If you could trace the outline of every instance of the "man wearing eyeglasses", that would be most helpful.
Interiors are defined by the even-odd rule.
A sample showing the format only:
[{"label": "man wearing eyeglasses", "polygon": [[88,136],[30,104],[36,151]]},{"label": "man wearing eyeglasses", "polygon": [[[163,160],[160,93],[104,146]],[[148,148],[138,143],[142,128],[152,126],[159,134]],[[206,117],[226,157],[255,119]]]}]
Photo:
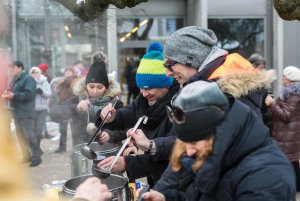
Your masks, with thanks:
[{"label": "man wearing eyeglasses", "polygon": [[[170,161],[171,164],[158,182],[157,186],[163,185],[168,187],[142,194],[143,199],[149,201],[164,201],[168,200],[187,201],[198,201],[202,200],[209,201],[221,200],[228,201],[246,201],[250,200],[261,201],[270,200],[274,201],[289,200],[294,201],[296,196],[295,178],[291,164],[281,150],[275,140],[269,138],[269,130],[250,108],[229,94],[225,95],[217,83],[213,82],[198,81],[185,86],[174,102],[173,108],[170,112],[170,118],[173,123],[177,138]],[[176,186],[173,181],[177,181]]]},{"label": "man wearing eyeglasses", "polygon": [[212,30],[207,29],[196,26],[189,26],[178,30],[167,39],[164,47],[164,51],[166,74],[168,76],[174,77],[182,87],[197,80],[216,81],[220,84],[227,85],[227,92],[238,98],[250,107],[261,117],[261,113],[260,109],[262,106],[264,89],[269,87],[270,85],[276,78],[274,70],[264,71],[256,70],[248,60],[236,53],[230,54],[226,51],[217,47],[217,38],[215,34]]},{"label": "man wearing eyeglasses", "polygon": [[[196,26],[189,26],[178,30],[167,39],[164,48],[164,66],[166,70],[166,75],[175,78],[182,88],[196,81],[201,80],[212,82],[216,82],[221,86],[225,93],[229,93],[247,105],[257,113],[259,118],[262,118],[260,109],[262,105],[264,89],[270,86],[270,85],[276,77],[274,70],[264,71],[257,70],[244,58],[238,54],[230,54],[226,51],[217,47],[217,38],[215,34],[212,30],[206,29]],[[143,147],[146,143],[148,139],[140,134],[138,136],[133,133],[129,133],[135,140],[137,147]],[[175,136],[170,136],[168,140],[171,143],[175,141]],[[166,157],[166,155],[162,155],[157,152],[157,157]],[[208,119],[203,122],[208,122]]]}]

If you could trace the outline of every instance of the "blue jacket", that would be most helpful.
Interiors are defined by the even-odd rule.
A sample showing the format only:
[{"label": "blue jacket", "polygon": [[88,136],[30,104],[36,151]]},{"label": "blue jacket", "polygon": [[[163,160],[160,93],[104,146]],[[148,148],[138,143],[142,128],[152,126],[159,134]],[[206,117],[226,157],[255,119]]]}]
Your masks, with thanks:
[{"label": "blue jacket", "polygon": [[24,70],[22,73],[15,78],[12,91],[13,91],[14,95],[11,101],[10,102],[11,106],[14,110],[14,114],[16,118],[34,118],[35,114],[35,106],[36,86],[36,82],[33,77],[29,76]]},{"label": "blue jacket", "polygon": [[163,193],[167,200],[206,201],[224,200],[229,201],[284,201],[291,201],[295,200],[296,193],[294,172],[290,163],[277,144],[273,139],[269,138],[269,130],[258,117],[250,108],[234,98],[233,104],[223,123],[217,127],[214,142],[212,154],[206,159],[202,167],[195,173],[184,168],[177,172],[173,172],[171,167],[169,166],[155,186],[156,190]]}]

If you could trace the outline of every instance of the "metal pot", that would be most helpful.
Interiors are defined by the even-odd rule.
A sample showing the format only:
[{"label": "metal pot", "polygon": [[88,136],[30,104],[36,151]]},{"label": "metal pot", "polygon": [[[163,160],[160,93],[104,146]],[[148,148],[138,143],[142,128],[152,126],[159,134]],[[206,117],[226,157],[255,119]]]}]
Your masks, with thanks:
[{"label": "metal pot", "polygon": [[[81,150],[82,146],[87,144],[88,143],[84,143],[82,144],[76,145],[73,149],[71,156],[71,177],[76,177],[81,175],[85,175],[92,174],[92,169],[93,161],[88,159],[81,154]],[[118,145],[116,144],[110,143],[106,143],[102,145],[100,145],[96,142],[94,142],[89,145],[92,150],[94,150],[97,155],[102,155],[106,157],[116,155],[119,149]]]},{"label": "metal pot", "polygon": [[[131,196],[129,191],[128,184],[128,180],[125,178],[118,175],[111,174],[110,176],[106,178],[101,180],[102,183],[107,185],[109,191],[112,192],[113,196],[112,201],[129,201]],[[63,186],[62,193],[60,194],[62,198],[70,199],[75,193],[76,188],[88,178],[94,176],[92,175],[86,175],[82,176],[79,176],[71,179],[65,182]]]}]

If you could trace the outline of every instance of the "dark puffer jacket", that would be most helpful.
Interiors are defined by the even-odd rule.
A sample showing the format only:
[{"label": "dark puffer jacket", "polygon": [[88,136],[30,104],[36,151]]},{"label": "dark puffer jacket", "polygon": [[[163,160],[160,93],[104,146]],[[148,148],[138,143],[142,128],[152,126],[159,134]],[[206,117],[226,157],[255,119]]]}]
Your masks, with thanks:
[{"label": "dark puffer jacket", "polygon": [[205,161],[202,167],[195,173],[182,168],[179,172],[172,172],[171,166],[166,170],[157,184],[155,189],[164,194],[167,200],[204,201],[238,201],[284,201],[294,201],[296,193],[295,184],[295,178],[292,167],[290,163],[275,141],[268,137],[269,133],[268,129],[252,110],[238,100],[235,100],[226,118],[222,124],[217,127],[214,140],[213,152]]},{"label": "dark puffer jacket", "polygon": [[272,112],[273,117],[272,124],[273,131],[273,136],[278,142],[284,153],[286,154],[290,161],[299,161],[300,157],[300,130],[299,132],[300,126],[300,82],[296,82],[288,85],[289,86],[284,87],[279,98],[269,106],[269,107]]}]

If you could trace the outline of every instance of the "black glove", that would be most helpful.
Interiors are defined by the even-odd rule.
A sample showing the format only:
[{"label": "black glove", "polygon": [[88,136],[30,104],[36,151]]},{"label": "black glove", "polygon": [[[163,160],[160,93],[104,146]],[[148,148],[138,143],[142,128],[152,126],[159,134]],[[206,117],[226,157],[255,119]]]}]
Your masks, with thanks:
[{"label": "black glove", "polygon": [[41,88],[37,88],[36,90],[36,94],[43,94],[43,90]]}]

